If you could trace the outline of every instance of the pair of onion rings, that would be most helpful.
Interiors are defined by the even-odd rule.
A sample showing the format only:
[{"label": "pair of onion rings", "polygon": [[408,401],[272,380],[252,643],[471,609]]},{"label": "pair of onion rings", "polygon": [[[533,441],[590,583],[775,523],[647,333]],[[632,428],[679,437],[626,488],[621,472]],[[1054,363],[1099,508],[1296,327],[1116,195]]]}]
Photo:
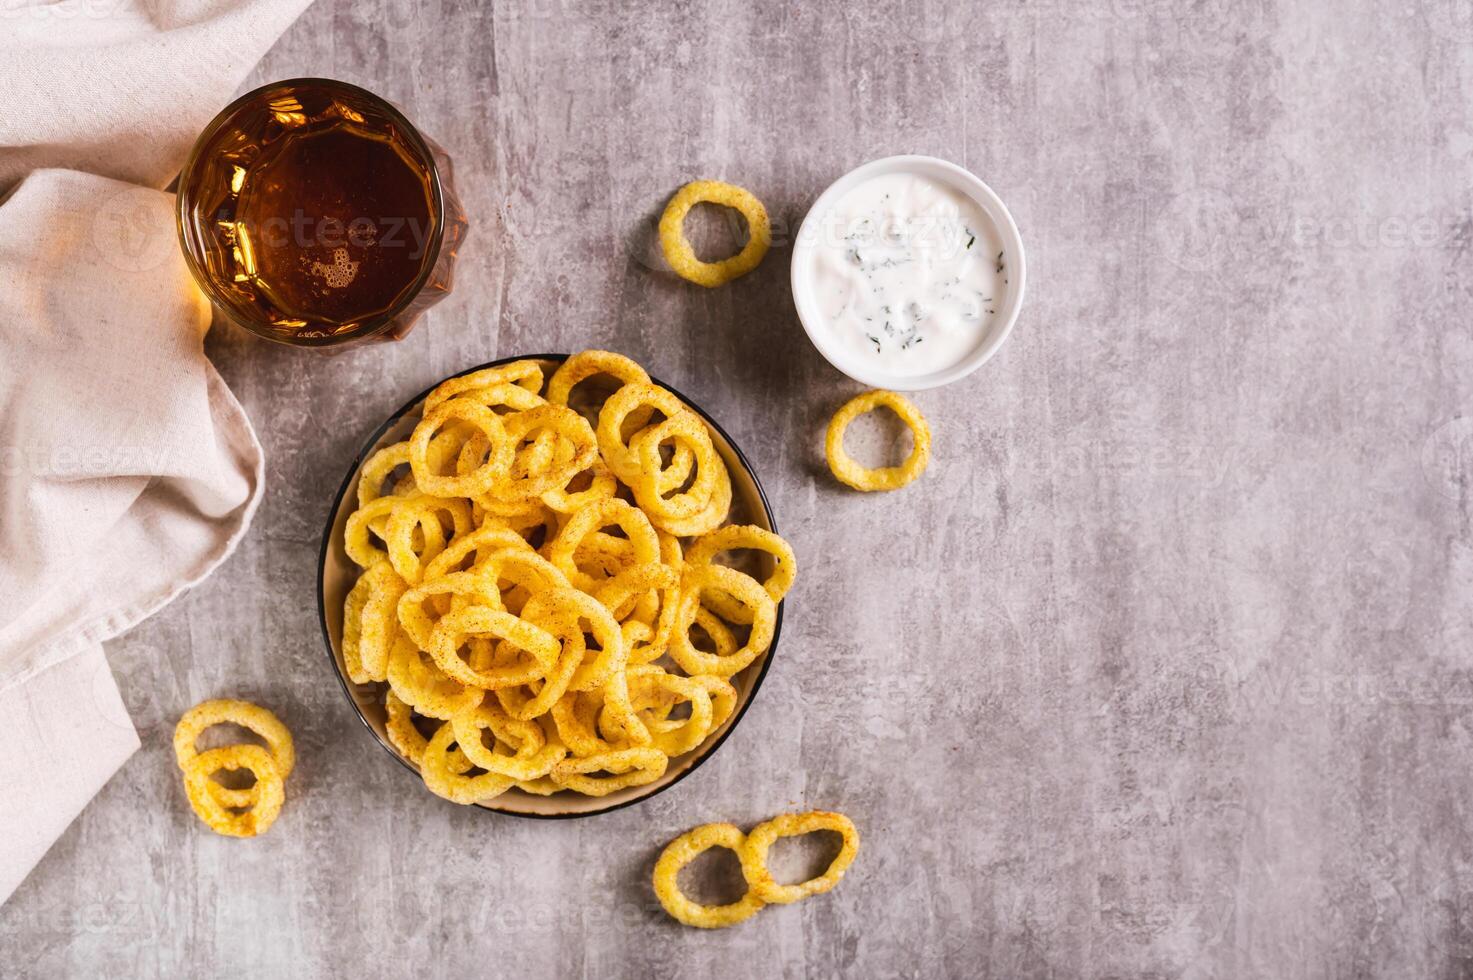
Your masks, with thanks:
[{"label": "pair of onion rings", "polygon": [[[295,765],[294,741],[289,730],[274,713],[265,708],[246,701],[234,699],[212,699],[200,703],[187,711],[177,723],[173,738],[176,760],[181,767],[196,754],[195,742],[200,734],[208,728],[222,724],[233,724],[251,731],[267,743],[282,779],[290,775]],[[245,805],[238,803],[226,803],[230,806]]]},{"label": "pair of onion rings", "polygon": [[[215,831],[228,836],[249,837],[265,831],[275,820],[284,798],[283,782],[295,767],[295,748],[291,733],[276,715],[264,707],[236,699],[212,699],[196,705],[182,715],[174,730],[173,745],[176,761],[184,775],[186,793],[196,814]],[[246,743],[198,752],[194,744],[203,731],[219,724],[233,724],[249,730],[266,742],[267,748]],[[256,784],[244,789],[229,788],[210,778],[218,771],[231,771],[248,768],[256,775]],[[230,813],[229,809],[246,809],[245,813]]]},{"label": "pair of onion rings", "polygon": [[[686,184],[669,201],[659,221],[659,237],[666,260],[677,274],[691,282],[710,288],[720,286],[755,269],[765,256],[771,244],[771,231],[767,210],[756,197],[741,187],[716,181],[698,180]],[[748,240],[738,254],[716,262],[704,262],[698,259],[684,232],[684,222],[691,209],[698,203],[711,203],[735,209],[745,218],[748,228]]]},{"label": "pair of onion rings", "polygon": [[[730,823],[713,823],[697,827],[671,841],[658,857],[652,877],[655,892],[664,909],[679,922],[698,928],[724,928],[745,921],[769,904],[787,904],[831,890],[840,881],[856,855],[860,844],[858,830],[846,816],[834,812],[814,811],[807,813],[782,815],[760,824],[746,835]],[[737,854],[748,889],[738,901],[717,907],[695,903],[681,891],[678,881],[679,872],[707,849],[723,846]],[[768,851],[777,838],[800,835],[821,830],[837,831],[842,837],[841,850],[822,875],[795,885],[779,885],[773,878],[766,864]]]},{"label": "pair of onion rings", "polygon": [[[931,433],[925,418],[911,401],[896,392],[885,390],[876,390],[860,394],[843,405],[832,418],[827,429],[825,448],[828,464],[834,476],[844,484],[861,491],[883,491],[899,489],[920,476],[928,465],[931,453]],[[866,468],[854,461],[846,452],[843,445],[844,432],[854,419],[881,406],[890,408],[910,429],[913,437],[913,446],[906,460],[897,467]]]}]

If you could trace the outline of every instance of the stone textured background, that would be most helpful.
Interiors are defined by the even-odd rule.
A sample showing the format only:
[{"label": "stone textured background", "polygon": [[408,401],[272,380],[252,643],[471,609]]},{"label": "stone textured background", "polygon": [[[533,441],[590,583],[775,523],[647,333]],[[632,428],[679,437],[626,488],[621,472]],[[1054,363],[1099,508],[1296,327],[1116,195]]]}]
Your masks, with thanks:
[{"label": "stone textured background", "polygon": [[[455,292],[407,342],[322,356],[276,348],[220,326],[209,348],[256,424],[270,460],[268,493],[245,547],[208,582],[109,650],[145,744],[0,912],[0,974],[21,976],[1184,977],[1473,976],[1473,658],[1472,416],[1473,11],[1467,0],[1410,3],[1151,0],[1001,2],[415,3],[320,1],[281,40],[251,82],[314,73],[356,81],[393,99],[457,159],[459,189],[474,223]],[[589,821],[539,824],[460,809],[420,792],[359,727],[330,674],[316,629],[313,576],[324,511],[355,448],[383,415],[435,378],[501,355],[597,346],[626,351],[706,405],[752,456],[802,563],[776,665],[742,726],[701,772],[646,805]],[[972,379],[916,398],[936,429],[936,457],[923,482],[887,496],[846,493],[821,468],[821,428],[856,388],[813,351],[790,309],[787,239],[824,185],[861,161],[896,152],[932,153],[968,166],[1010,202],[1029,250],[1029,298],[1011,343]],[[656,907],[647,879],[659,846],[689,826],[814,806],[848,811],[866,835],[860,858],[839,890],[715,935],[676,927]],[[301,758],[284,815],[270,835],[248,844],[207,834],[186,809],[168,745],[172,723],[189,704],[226,694],[272,705],[297,732]],[[736,180],[768,202],[780,241],[757,273],[715,292],[680,284],[651,260],[651,224],[670,192],[694,176]]]}]

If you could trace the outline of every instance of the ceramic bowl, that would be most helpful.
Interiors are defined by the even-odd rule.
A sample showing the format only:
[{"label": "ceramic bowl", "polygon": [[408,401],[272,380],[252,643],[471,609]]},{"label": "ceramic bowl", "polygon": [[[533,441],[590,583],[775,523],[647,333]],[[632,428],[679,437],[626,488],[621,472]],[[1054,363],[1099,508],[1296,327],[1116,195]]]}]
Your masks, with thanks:
[{"label": "ceramic bowl", "polygon": [[[416,766],[395,749],[385,734],[384,684],[353,684],[345,670],[341,650],[343,603],[360,570],[343,551],[343,530],[348,517],[356,507],[356,491],[361,467],[379,448],[408,438],[420,417],[423,401],[433,386],[413,398],[375,429],[352,461],[331,505],[321,547],[318,582],[318,608],[322,635],[331,669],[356,714],[386,753],[413,775],[414,787],[406,782],[405,791],[424,791]],[[535,818],[574,818],[612,811],[648,799],[686,778],[719,748],[741,720],[767,672],[778,647],[785,603],[778,604],[772,645],[760,658],[730,680],[738,691],[738,702],[730,717],[697,748],[673,759],[659,780],[594,799],[567,791],[544,797],[514,789],[478,805],[488,811]],[[657,379],[652,380],[676,394],[705,420],[714,445],[728,467],[734,490],[730,523],[751,523],[776,532],[768,500],[748,461],[728,434],[701,408],[675,388]],[[549,375],[566,356],[549,354],[503,359],[469,368],[461,375],[517,360],[530,359],[540,362]],[[763,578],[772,572],[771,556],[762,555],[750,572]]]},{"label": "ceramic bowl", "polygon": [[[792,294],[799,319],[813,344],[834,367],[858,382],[871,387],[907,391],[936,388],[968,376],[990,359],[1009,337],[1021,309],[1026,285],[1026,259],[1022,240],[1014,220],[998,195],[976,175],[948,161],[921,155],[899,155],[868,162],[839,178],[818,197],[803,221],[795,241],[790,271]],[[997,299],[996,312],[987,332],[961,360],[928,374],[910,375],[889,372],[859,357],[834,336],[826,326],[815,295],[815,258],[820,250],[831,244],[824,225],[832,208],[854,188],[873,178],[896,173],[911,173],[937,181],[971,198],[988,218],[1009,260],[1007,290]]]}]

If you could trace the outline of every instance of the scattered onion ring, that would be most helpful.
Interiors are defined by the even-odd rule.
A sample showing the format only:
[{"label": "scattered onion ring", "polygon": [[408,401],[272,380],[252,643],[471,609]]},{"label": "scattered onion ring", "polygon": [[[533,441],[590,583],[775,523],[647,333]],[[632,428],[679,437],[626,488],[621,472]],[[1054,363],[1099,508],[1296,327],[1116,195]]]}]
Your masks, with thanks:
[{"label": "scattered onion ring", "polygon": [[654,890],[663,907],[676,920],[693,927],[711,929],[728,927],[743,922],[762,909],[766,904],[753,891],[749,882],[747,892],[736,902],[718,906],[702,905],[689,900],[681,890],[677,879],[680,871],[701,854],[713,847],[724,847],[739,854],[746,838],[736,826],[724,823],[713,823],[697,827],[681,835],[667,845],[656,862],[653,874]]},{"label": "scattered onion ring", "polygon": [[[196,815],[218,834],[236,837],[254,837],[268,830],[279,814],[284,798],[283,779],[270,752],[257,744],[237,744],[198,753],[183,765],[186,795]],[[256,777],[256,783],[251,787],[252,805],[242,813],[232,813],[211,787],[219,785],[210,778],[217,771],[233,771],[248,768]]]},{"label": "scattered onion ring", "polygon": [[[196,814],[216,832],[227,836],[248,837],[264,832],[277,817],[284,798],[283,782],[295,766],[294,742],[289,730],[272,711],[258,705],[236,699],[213,699],[194,706],[181,717],[173,734],[174,757],[184,775],[185,792]],[[250,731],[268,743],[266,748],[251,744],[240,744],[199,752],[194,743],[205,729],[222,724],[235,724]],[[229,788],[211,778],[216,771],[232,771],[243,768],[252,770],[257,782],[246,789]]]},{"label": "scattered onion ring", "polygon": [[[787,904],[831,890],[839,882],[857,854],[860,841],[855,824],[842,814],[822,810],[799,814],[784,814],[757,825],[747,835],[732,824],[716,823],[699,826],[669,842],[657,860],[652,877],[655,893],[668,914],[684,924],[699,928],[724,928],[744,921],[769,904]],[[799,835],[822,830],[838,831],[843,839],[840,851],[824,874],[796,885],[779,885],[773,878],[766,864],[769,848],[780,837]],[[700,854],[713,847],[726,847],[737,855],[748,890],[737,902],[719,906],[700,905],[687,898],[678,885],[678,874]]]},{"label": "scattered onion ring", "polygon": [[[741,187],[716,181],[698,180],[686,184],[670,199],[659,221],[659,237],[666,260],[677,274],[691,282],[710,288],[720,286],[755,269],[768,251],[771,241],[770,223],[766,209],[756,197]],[[743,215],[748,225],[748,241],[737,255],[709,264],[698,259],[684,232],[684,223],[690,209],[698,203],[711,203],[735,209]]]},{"label": "scattered onion ring", "polygon": [[[834,476],[844,484],[861,491],[883,491],[899,489],[920,476],[928,465],[931,452],[931,433],[925,418],[911,401],[896,392],[884,390],[876,390],[860,394],[842,406],[831,419],[827,430],[825,448],[828,464]],[[912,431],[913,447],[906,460],[899,466],[870,469],[861,466],[848,455],[843,446],[844,432],[854,419],[881,406],[889,407]]]},{"label": "scattered onion ring", "polygon": [[[788,904],[813,895],[827,892],[839,883],[858,851],[860,840],[858,830],[847,817],[840,813],[824,811],[813,811],[800,814],[784,814],[757,825],[747,836],[738,853],[744,874],[753,892],[768,904]],[[769,848],[779,838],[806,834],[822,830],[832,830],[842,836],[842,847],[824,874],[796,885],[781,885],[774,880],[766,864]]]}]

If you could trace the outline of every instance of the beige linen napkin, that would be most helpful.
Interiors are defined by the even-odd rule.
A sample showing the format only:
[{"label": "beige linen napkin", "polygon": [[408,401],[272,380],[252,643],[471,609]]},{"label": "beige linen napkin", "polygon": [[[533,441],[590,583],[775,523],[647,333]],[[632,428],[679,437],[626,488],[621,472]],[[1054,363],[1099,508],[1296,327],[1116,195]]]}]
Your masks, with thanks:
[{"label": "beige linen napkin", "polygon": [[230,98],[260,56],[310,0],[0,0],[0,333],[0,733],[0,903],[10,894],[70,822],[139,744],[99,644],[136,624],[203,577],[230,553],[249,524],[264,483],[261,449],[241,408],[202,352],[211,312],[182,263],[174,229],[172,196],[159,190],[173,178],[194,136]]}]

